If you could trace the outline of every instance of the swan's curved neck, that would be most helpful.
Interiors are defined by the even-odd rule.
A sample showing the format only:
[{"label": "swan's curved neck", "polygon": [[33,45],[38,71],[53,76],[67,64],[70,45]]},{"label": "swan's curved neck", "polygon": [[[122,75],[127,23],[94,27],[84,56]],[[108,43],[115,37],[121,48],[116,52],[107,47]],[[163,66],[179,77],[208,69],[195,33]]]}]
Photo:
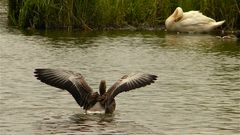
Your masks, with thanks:
[{"label": "swan's curved neck", "polygon": [[175,22],[179,21],[182,17],[183,16],[183,12],[182,8],[178,7],[177,7],[172,15],[174,19]]}]

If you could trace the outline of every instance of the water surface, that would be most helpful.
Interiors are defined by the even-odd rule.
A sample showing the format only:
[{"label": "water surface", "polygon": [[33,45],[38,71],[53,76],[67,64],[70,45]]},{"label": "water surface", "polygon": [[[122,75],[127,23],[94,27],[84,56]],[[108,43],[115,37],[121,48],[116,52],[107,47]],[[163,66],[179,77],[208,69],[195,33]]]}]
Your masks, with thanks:
[{"label": "water surface", "polygon": [[[7,26],[6,9],[5,2],[0,2],[1,10],[0,16],[1,20],[0,25],[0,73],[1,77],[0,84],[0,133],[6,135],[11,135],[16,134],[21,135],[32,134],[41,135],[56,134],[67,135],[71,134],[86,135],[131,135],[135,134],[166,135],[236,135],[240,133],[240,93],[239,89],[240,83],[240,45],[239,41],[231,40],[222,40],[217,38],[213,35],[205,34],[171,34],[159,31],[136,31],[92,32],[88,33],[56,31],[21,31],[15,28]],[[155,84],[133,91],[121,94],[116,98],[117,104],[116,112],[113,116],[95,115],[86,115],[67,92],[43,84],[34,78],[33,71],[36,68],[60,68],[77,71],[83,74],[86,80],[92,88],[96,91],[101,79],[106,79],[108,88],[118,79],[125,74],[133,72],[142,72],[155,74],[159,76]]]}]

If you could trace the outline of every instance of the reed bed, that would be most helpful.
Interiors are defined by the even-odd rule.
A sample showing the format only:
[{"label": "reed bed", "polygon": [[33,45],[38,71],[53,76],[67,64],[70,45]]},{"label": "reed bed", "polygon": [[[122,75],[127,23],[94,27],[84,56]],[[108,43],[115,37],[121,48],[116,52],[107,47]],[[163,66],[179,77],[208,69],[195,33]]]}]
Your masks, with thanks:
[{"label": "reed bed", "polygon": [[226,20],[226,22],[222,28],[224,29],[231,30],[240,29],[240,0],[176,0],[9,0],[9,20],[11,24],[24,28],[49,29],[69,29],[67,30],[78,29],[85,30],[114,28],[114,29],[131,26],[138,28],[143,27],[150,28],[148,27],[158,28],[164,25],[165,20],[174,10],[178,6],[182,7],[184,11],[195,10],[200,10],[204,14],[218,21],[222,20]]}]

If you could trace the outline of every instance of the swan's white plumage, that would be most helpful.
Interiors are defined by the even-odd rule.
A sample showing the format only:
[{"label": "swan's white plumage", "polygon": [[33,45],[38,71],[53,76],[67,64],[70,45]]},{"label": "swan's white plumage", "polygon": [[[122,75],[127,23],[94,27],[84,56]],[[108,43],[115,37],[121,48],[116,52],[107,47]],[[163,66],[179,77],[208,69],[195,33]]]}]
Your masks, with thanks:
[{"label": "swan's white plumage", "polygon": [[165,24],[166,28],[170,31],[183,32],[208,32],[212,30],[217,27],[221,26],[225,21],[221,21],[217,22],[215,20],[204,15],[200,12],[199,11],[195,11],[183,12],[183,10],[179,7],[177,8],[176,8],[173,14],[166,19]]}]

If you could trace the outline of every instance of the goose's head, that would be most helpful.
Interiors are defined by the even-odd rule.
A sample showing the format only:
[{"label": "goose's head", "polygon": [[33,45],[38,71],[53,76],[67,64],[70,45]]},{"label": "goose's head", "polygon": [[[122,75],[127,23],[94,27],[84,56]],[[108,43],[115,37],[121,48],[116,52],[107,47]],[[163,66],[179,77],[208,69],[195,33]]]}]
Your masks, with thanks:
[{"label": "goose's head", "polygon": [[99,87],[99,91],[101,96],[106,92],[106,81],[105,80],[101,80],[100,83]]},{"label": "goose's head", "polygon": [[173,13],[173,14],[168,17],[165,22],[165,25],[167,29],[172,29],[173,25],[177,22],[182,19],[183,15],[183,11],[181,7],[177,7]]}]

